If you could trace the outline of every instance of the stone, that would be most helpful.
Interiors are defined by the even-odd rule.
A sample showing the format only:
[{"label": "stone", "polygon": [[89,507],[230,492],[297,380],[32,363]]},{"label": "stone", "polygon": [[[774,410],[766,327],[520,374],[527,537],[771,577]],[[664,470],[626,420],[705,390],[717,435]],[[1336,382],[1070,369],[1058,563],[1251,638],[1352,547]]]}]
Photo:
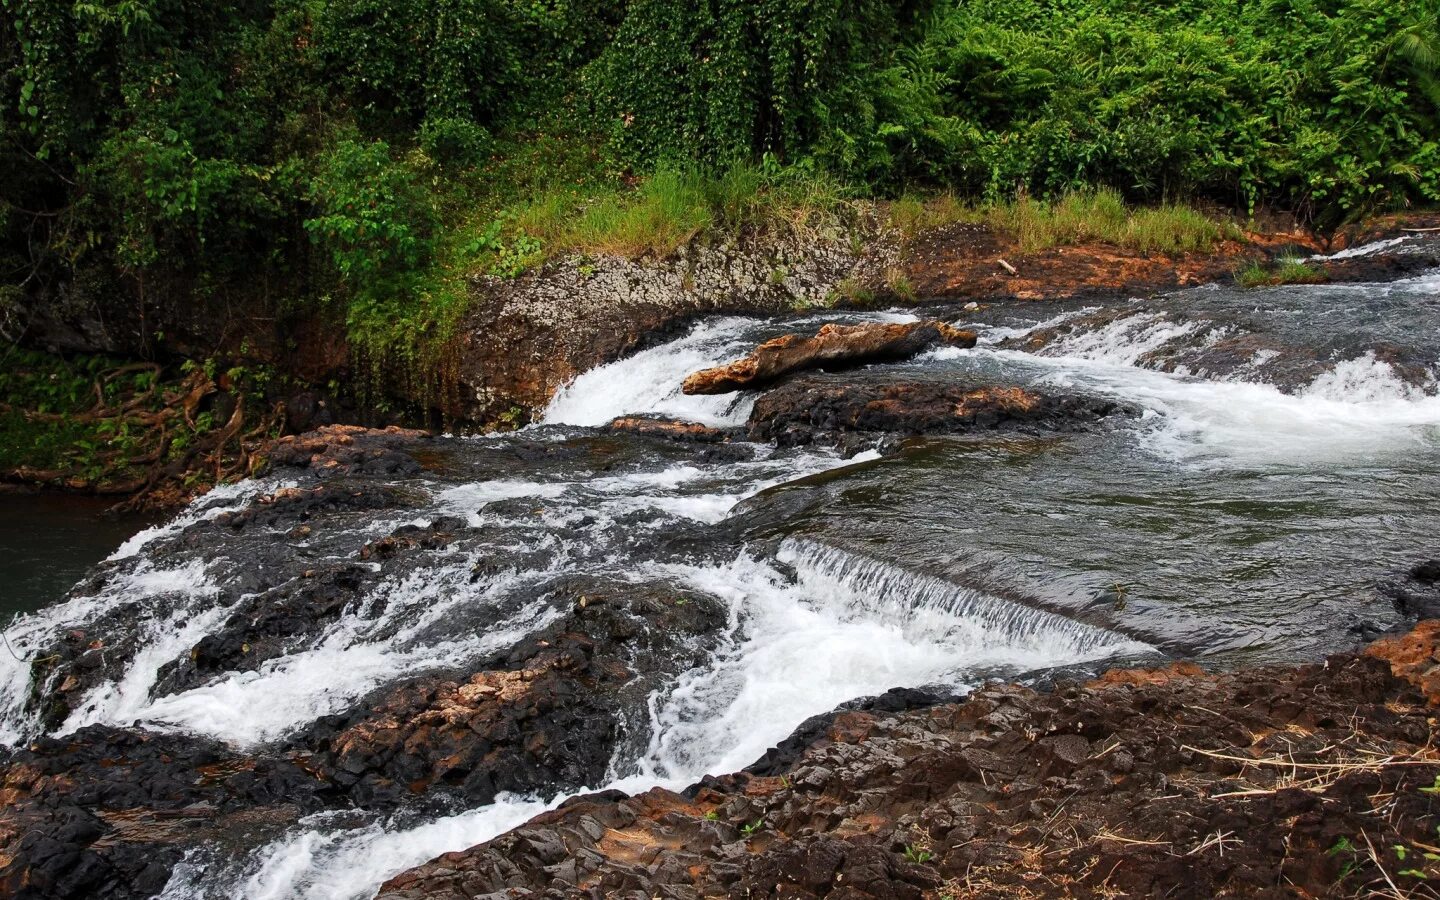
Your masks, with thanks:
[{"label": "stone", "polygon": [[960,330],[938,321],[911,323],[873,323],[850,326],[826,324],[812,337],[791,334],[763,343],[747,356],[726,365],[696,372],[686,378],[683,387],[685,394],[721,394],[770,385],[798,371],[820,368],[837,369],[872,363],[902,361],[939,345],[973,348],[977,340],[974,332]]}]

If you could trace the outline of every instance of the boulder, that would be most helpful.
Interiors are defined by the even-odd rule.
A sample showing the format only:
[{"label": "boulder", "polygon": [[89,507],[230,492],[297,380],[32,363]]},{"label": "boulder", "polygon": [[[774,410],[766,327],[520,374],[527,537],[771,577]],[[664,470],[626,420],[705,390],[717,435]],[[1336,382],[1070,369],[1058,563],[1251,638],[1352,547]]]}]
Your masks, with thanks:
[{"label": "boulder", "polygon": [[798,371],[822,368],[836,369],[872,363],[902,361],[939,345],[969,348],[976,344],[975,332],[957,329],[937,320],[911,323],[874,323],[851,326],[826,324],[812,337],[790,334],[761,344],[749,355],[726,365],[696,372],[686,378],[683,387],[685,394],[719,394],[768,386]]},{"label": "boulder", "polygon": [[946,434],[997,431],[1077,431],[1113,414],[1132,412],[1125,406],[1110,400],[1080,396],[1051,396],[1012,386],[983,386],[910,380],[843,382],[813,378],[798,380],[774,389],[758,399],[748,424],[752,440],[773,440],[785,446],[805,445],[820,440],[834,440],[850,433]]},{"label": "boulder", "polygon": [[661,417],[627,416],[614,419],[608,427],[611,431],[672,440],[683,443],[723,443],[733,436],[729,430],[707,426],[703,424]]}]

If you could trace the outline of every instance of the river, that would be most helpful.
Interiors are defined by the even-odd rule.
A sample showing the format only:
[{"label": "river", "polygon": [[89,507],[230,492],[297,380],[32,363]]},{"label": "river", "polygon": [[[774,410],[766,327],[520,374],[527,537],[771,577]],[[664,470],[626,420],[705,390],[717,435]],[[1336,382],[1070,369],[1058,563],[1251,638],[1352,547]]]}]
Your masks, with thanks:
[{"label": "river", "polygon": [[[1191,659],[1214,666],[1317,660],[1401,621],[1374,583],[1429,553],[1440,526],[1440,407],[1432,369],[1440,353],[1440,276],[1384,284],[1235,290],[1213,286],[1107,308],[1033,303],[946,311],[945,319],[980,331],[975,350],[937,350],[910,362],[842,376],[1012,385],[1117,399],[1136,413],[1078,433],[915,438],[886,453],[746,446],[726,452],[642,440],[600,428],[620,414],[657,413],[724,427],[745,422],[752,397],[685,397],[678,388],[686,373],[740,356],[760,340],[830,321],[911,320],[910,312],[708,319],[675,340],[584,375],[555,398],[542,423],[514,435],[444,439],[445,466],[386,482],[405,502],[276,526],[262,544],[250,531],[205,530],[209,522],[311,476],[281,477],[224,488],[114,550],[114,535],[91,535],[114,552],[66,601],[20,618],[5,633],[19,655],[40,653],[68,629],[99,637],[119,660],[110,677],[84,688],[55,733],[106,723],[210,737],[247,751],[297,741],[320,719],[349,711],[379,688],[430,672],[468,672],[565,613],[545,597],[574,579],[656,585],[675,596],[704,595],[722,604],[729,624],[703,650],[704,663],[672,674],[624,729],[603,778],[469,807],[325,810],[276,831],[238,837],[236,847],[192,847],[163,892],[168,898],[370,897],[384,879],[445,852],[482,842],[581,789],[682,785],[748,765],[810,715],[901,685],[961,692],[989,677],[1032,678],[1058,668]],[[376,568],[333,619],[297,635],[266,661],[177,684],[162,670],[289,577],[266,574],[354,559],[360,546],[403,528],[454,518],[460,535],[393,569]],[[29,702],[29,666],[0,655],[0,734],[16,743],[46,728]],[[44,565],[42,589],[59,598],[75,571]]]}]

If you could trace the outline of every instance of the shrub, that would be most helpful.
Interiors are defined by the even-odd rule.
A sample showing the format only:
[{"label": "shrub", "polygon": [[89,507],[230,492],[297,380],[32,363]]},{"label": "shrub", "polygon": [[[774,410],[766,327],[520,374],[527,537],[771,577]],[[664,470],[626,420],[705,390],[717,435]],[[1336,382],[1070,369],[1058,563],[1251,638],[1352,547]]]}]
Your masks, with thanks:
[{"label": "shrub", "polygon": [[322,161],[310,191],[318,214],[306,221],[305,228],[328,252],[341,276],[361,283],[418,268],[430,257],[434,215],[429,198],[418,182],[411,164],[395,160],[387,143],[343,141]]}]

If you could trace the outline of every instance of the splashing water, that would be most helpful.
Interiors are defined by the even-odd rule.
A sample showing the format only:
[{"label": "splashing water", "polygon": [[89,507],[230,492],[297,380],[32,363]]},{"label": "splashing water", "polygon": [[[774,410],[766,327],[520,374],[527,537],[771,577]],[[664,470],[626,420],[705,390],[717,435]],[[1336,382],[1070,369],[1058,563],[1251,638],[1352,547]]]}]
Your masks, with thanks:
[{"label": "splashing water", "polygon": [[[123,618],[130,629],[112,652],[128,655],[115,678],[87,689],[60,731],[104,722],[207,735],[246,748],[282,740],[321,716],[346,712],[371,691],[408,676],[473,667],[562,617],[545,592],[557,578],[581,575],[668,585],[718,598],[729,616],[723,637],[703,665],[674,677],[649,699],[648,746],[612,760],[610,786],[633,792],[657,785],[675,788],[750,764],[805,719],[850,700],[904,685],[963,690],[980,677],[1155,653],[1151,632],[1079,602],[1085,622],[1050,611],[1063,607],[1007,585],[990,594],[925,563],[907,566],[798,514],[776,541],[714,536],[745,534],[730,517],[740,502],[767,491],[811,491],[842,504],[847,483],[864,495],[867,453],[847,462],[831,452],[747,448],[747,455],[718,462],[694,454],[605,457],[628,439],[583,430],[629,414],[660,414],[726,427],[742,424],[750,412],[750,397],[686,397],[679,388],[686,374],[742,355],[761,340],[821,322],[814,317],[778,323],[727,317],[700,323],[679,339],[585,374],[556,395],[540,425],[517,437],[483,438],[486,448],[542,442],[582,461],[527,471],[520,455],[509,471],[471,481],[407,481],[417,499],[398,521],[357,518],[343,526],[365,541],[402,525],[455,515],[471,530],[456,546],[436,549],[410,569],[379,571],[335,620],[249,671],[228,671],[169,694],[159,689],[158,670],[219,628],[240,604],[263,601],[226,580],[240,566],[216,548],[203,558],[163,563],[187,528],[244,505],[282,482],[251,482],[217,490],[167,525],[139,534],[113,555],[99,589],[13,623],[6,632],[20,659],[0,655],[0,738],[13,744],[39,733],[39,724],[26,707],[33,672],[24,660],[68,629],[102,629]],[[1342,463],[1432,451],[1437,445],[1440,400],[1370,352],[1339,360],[1307,387],[1290,394],[1249,380],[1266,358],[1226,379],[1195,378],[1145,367],[1166,348],[1208,346],[1231,333],[1166,311],[1144,310],[1087,330],[1081,326],[1037,355],[996,345],[1089,313],[1071,309],[1040,323],[986,326],[976,350],[943,348],[896,368],[928,378],[985,379],[1104,395],[1142,408],[1141,419],[1103,434],[1104,447],[1144,458],[1153,479],[1188,467],[1227,485],[1235,470],[1310,474]],[[362,810],[319,814],[236,860],[195,853],[174,871],[165,898],[355,898],[372,896],[381,881],[440,854],[488,840],[564,799],[503,796],[483,807],[432,819],[407,811],[385,818]],[[353,561],[354,547],[307,546],[322,562]],[[706,552],[653,551],[676,535],[693,535]],[[1385,289],[1424,297],[1440,280],[1428,276]],[[928,548],[958,556],[962,528]],[[957,467],[936,490],[961,491],[966,473]],[[1104,527],[1102,508],[1081,528],[1064,525],[1066,535]],[[848,320],[911,320],[909,314],[851,314]],[[1255,635],[1238,623],[1223,638],[1241,645]],[[1036,571],[1051,551],[1021,546]],[[1173,565],[1162,546],[1141,564]],[[1204,633],[1205,619],[1189,610],[1193,633]],[[1002,515],[1034,516],[1022,502]],[[1161,604],[1136,600],[1135,609],[1160,610]]]}]

